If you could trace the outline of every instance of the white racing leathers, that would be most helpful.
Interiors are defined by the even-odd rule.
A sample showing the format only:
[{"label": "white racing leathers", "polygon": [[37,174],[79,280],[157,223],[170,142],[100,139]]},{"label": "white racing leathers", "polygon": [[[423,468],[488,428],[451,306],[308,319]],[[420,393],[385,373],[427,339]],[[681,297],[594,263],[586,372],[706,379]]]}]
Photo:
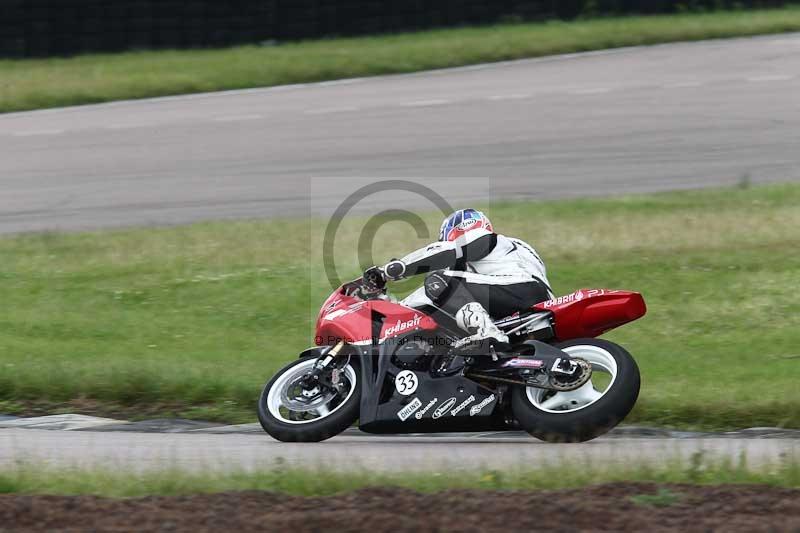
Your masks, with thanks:
[{"label": "white racing leathers", "polygon": [[[417,308],[433,305],[456,317],[461,327],[481,335],[481,328],[468,327],[475,321],[476,306],[464,307],[476,301],[494,320],[530,308],[533,304],[553,298],[547,277],[545,265],[533,247],[521,240],[492,233],[483,229],[475,229],[451,242],[436,242],[409,254],[400,260],[391,261],[384,268],[389,278],[395,280],[419,274],[427,274],[424,285],[405,299],[403,304]],[[489,336],[505,340],[498,336],[499,331],[491,324],[483,336]]]}]

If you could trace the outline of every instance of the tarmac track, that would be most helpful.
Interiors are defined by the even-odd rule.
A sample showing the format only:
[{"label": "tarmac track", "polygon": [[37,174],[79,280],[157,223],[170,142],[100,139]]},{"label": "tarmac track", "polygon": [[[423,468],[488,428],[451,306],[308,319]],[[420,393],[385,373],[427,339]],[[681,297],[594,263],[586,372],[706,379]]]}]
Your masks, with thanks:
[{"label": "tarmac track", "polygon": [[[336,205],[353,175],[370,180],[411,176],[431,183],[449,177],[476,177],[482,180],[448,187],[453,203],[500,198],[544,198],[628,193],[733,184],[745,179],[755,182],[800,179],[800,33],[764,37],[675,44],[484,65],[416,74],[156,99],[0,115],[0,233],[182,223],[196,220],[323,213]],[[373,209],[399,204],[395,195],[373,201]]]},{"label": "tarmac track", "polygon": [[187,423],[181,428],[155,421],[130,424],[79,416],[65,426],[59,419],[69,415],[25,419],[33,423],[43,420],[38,427],[0,427],[0,467],[24,464],[45,465],[62,468],[91,468],[154,471],[173,468],[189,471],[248,471],[272,468],[278,465],[310,469],[321,467],[326,470],[391,472],[404,471],[444,472],[479,468],[509,470],[540,465],[577,465],[590,463],[597,468],[643,464],[663,465],[674,460],[686,465],[699,455],[703,464],[724,460],[737,464],[744,459],[749,467],[762,467],[800,460],[800,432],[765,428],[726,434],[695,434],[631,427],[618,428],[605,437],[581,444],[546,444],[520,432],[506,432],[372,436],[353,429],[322,443],[306,444],[277,442],[266,435],[257,424],[221,427]]}]

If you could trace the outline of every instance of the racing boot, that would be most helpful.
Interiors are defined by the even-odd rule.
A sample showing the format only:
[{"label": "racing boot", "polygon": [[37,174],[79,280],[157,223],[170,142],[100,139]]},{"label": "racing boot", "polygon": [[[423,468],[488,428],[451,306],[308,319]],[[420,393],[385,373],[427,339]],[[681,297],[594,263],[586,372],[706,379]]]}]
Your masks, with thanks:
[{"label": "racing boot", "polygon": [[455,316],[458,326],[473,334],[459,341],[459,346],[465,346],[485,349],[488,355],[491,346],[498,351],[505,351],[510,348],[508,336],[501,331],[494,323],[488,312],[480,303],[474,302],[465,305],[457,311]]}]

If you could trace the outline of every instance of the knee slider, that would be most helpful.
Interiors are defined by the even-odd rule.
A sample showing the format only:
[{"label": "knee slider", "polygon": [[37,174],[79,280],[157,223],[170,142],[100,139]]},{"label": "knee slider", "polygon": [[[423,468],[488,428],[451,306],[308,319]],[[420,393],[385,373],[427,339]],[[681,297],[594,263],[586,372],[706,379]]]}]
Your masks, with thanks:
[{"label": "knee slider", "polygon": [[438,272],[434,272],[427,275],[425,279],[424,286],[426,295],[433,301],[438,303],[440,301],[446,296],[449,289],[449,279]]}]

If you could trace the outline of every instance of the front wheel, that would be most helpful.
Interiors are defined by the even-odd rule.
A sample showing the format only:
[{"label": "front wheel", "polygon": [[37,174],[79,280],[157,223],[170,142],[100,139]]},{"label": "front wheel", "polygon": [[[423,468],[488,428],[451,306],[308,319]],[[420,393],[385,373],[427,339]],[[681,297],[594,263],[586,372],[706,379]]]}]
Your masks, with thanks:
[{"label": "front wheel", "polygon": [[308,386],[303,378],[312,371],[317,358],[306,358],[291,363],[282,369],[265,385],[258,402],[258,417],[263,429],[274,438],[286,442],[318,442],[339,434],[350,426],[358,419],[360,406],[361,386],[359,375],[356,367],[349,362],[341,371],[342,390],[339,392]]},{"label": "front wheel", "polygon": [[577,339],[555,345],[572,357],[584,359],[590,363],[592,368],[592,377],[586,384],[572,391],[557,392],[538,388],[517,386],[512,389],[512,409],[522,428],[535,437],[548,442],[583,442],[600,436],[619,424],[631,411],[638,397],[640,386],[640,374],[635,361],[625,349],[614,343],[599,339]]}]

